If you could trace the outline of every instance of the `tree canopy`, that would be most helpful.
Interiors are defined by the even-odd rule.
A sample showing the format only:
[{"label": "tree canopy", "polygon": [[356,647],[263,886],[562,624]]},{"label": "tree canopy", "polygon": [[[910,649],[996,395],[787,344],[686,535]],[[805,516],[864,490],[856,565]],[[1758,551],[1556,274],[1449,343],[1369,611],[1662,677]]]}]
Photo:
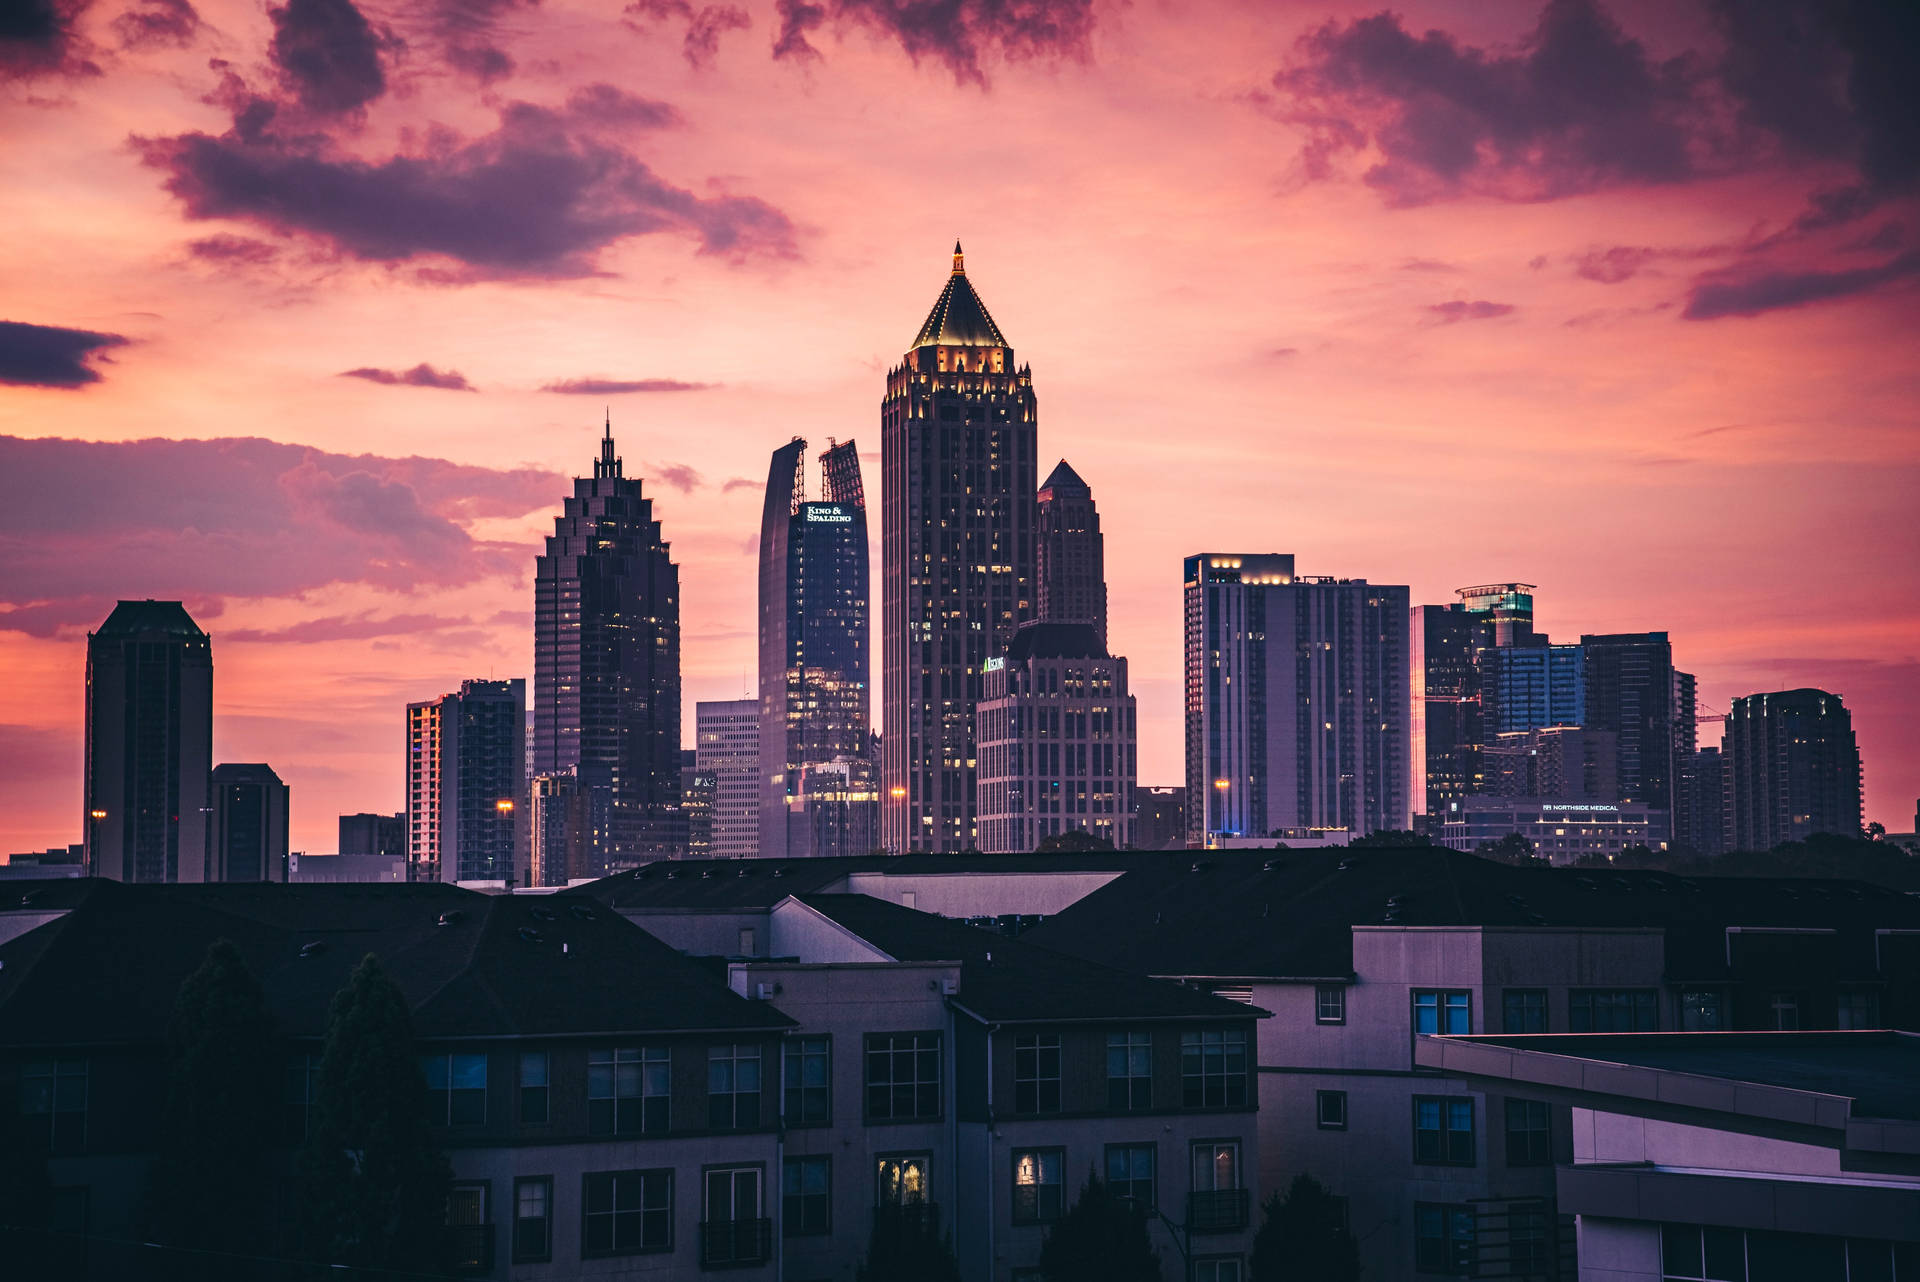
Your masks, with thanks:
[{"label": "tree canopy", "polygon": [[1285,1194],[1273,1193],[1263,1203],[1263,1222],[1255,1237],[1250,1265],[1250,1282],[1352,1282],[1360,1276],[1356,1243],[1344,1224],[1338,1200],[1310,1174],[1297,1175]]},{"label": "tree canopy", "polygon": [[1160,1282],[1162,1275],[1157,1254],[1151,1247],[1144,1213],[1129,1201],[1113,1196],[1107,1184],[1091,1171],[1074,1205],[1052,1226],[1043,1243],[1040,1259],[1041,1272],[1049,1282]]}]

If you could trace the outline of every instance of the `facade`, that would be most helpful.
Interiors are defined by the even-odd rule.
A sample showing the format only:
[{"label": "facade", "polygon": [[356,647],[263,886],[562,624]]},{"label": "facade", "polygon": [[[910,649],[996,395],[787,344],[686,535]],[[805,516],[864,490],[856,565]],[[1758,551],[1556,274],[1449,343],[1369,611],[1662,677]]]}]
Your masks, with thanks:
[{"label": "facade", "polygon": [[1259,837],[1283,828],[1348,829],[1356,833],[1406,829],[1410,824],[1409,589],[1354,580],[1295,576],[1291,555],[1200,554],[1185,559],[1186,741],[1189,845],[1205,846],[1215,835]]},{"label": "facade", "polygon": [[1104,576],[1104,544],[1094,499],[1087,485],[1063,458],[1042,484],[1037,497],[1037,619],[1048,622],[1080,622],[1092,625],[1102,646],[1107,644],[1107,591]]},{"label": "facade", "polygon": [[1568,864],[1588,855],[1610,859],[1635,846],[1660,851],[1668,847],[1668,814],[1642,805],[1548,796],[1477,796],[1450,803],[1450,810],[1432,828],[1433,839],[1453,849],[1469,853],[1515,832],[1531,841],[1538,856],[1557,864]]},{"label": "facade", "polygon": [[1710,747],[1697,750],[1681,762],[1676,777],[1676,793],[1673,813],[1674,845],[1678,849],[1711,856],[1723,853],[1728,849],[1727,836],[1731,821],[1725,756],[1722,749]]},{"label": "facade", "polygon": [[1491,630],[1484,613],[1469,611],[1464,601],[1446,605],[1413,606],[1410,629],[1412,800],[1422,814],[1444,814],[1449,802],[1481,790],[1481,737],[1478,652],[1490,639]]},{"label": "facade", "polygon": [[1030,368],[1016,365],[1014,352],[972,288],[957,243],[950,278],[901,362],[889,371],[882,415],[884,714],[882,748],[882,827],[885,847],[895,852],[967,850],[976,844],[976,714],[985,662],[1008,646],[1018,625],[1035,616],[1037,409]]},{"label": "facade", "polygon": [[403,811],[396,814],[363,813],[339,816],[338,825],[337,853],[343,855],[377,856],[404,860],[407,854],[407,815]]},{"label": "facade", "polygon": [[1537,643],[1534,628],[1534,584],[1502,583],[1456,589],[1462,610],[1477,617],[1485,628],[1483,644],[1498,648],[1533,645]]},{"label": "facade", "polygon": [[686,858],[705,859],[711,855],[712,829],[712,812],[716,782],[713,772],[699,770],[697,749],[690,748],[682,750],[681,779],[681,807],[687,830]]},{"label": "facade", "polygon": [[1132,844],[1132,798],[1137,770],[1136,702],[1128,690],[1126,659],[1110,656],[1091,622],[1036,622],[1021,627],[1005,654],[987,661],[978,713],[978,843],[984,853],[1034,851],[1045,838],[1082,831],[1119,849]]},{"label": "facade", "polygon": [[132,882],[198,882],[204,878],[211,751],[213,671],[209,639],[177,601],[120,601],[98,630],[88,635],[83,815],[87,867],[91,875]]},{"label": "facade", "polygon": [[870,756],[841,756],[832,760],[808,762],[799,767],[786,814],[787,855],[809,858],[870,854],[881,849],[878,771]]},{"label": "facade", "polygon": [[408,863],[403,852],[400,856],[369,854],[304,854],[300,852],[289,852],[287,881],[293,884],[352,884],[408,881]]},{"label": "facade", "polygon": [[205,864],[205,880],[215,882],[284,882],[288,880],[289,789],[268,764],[222,763],[211,771],[209,824]]},{"label": "facade", "polygon": [[581,784],[577,774],[569,773],[554,775],[535,775],[528,780],[528,866],[527,885],[537,887],[560,887],[572,881],[591,877],[594,822],[592,807],[595,797]]},{"label": "facade", "polygon": [[1529,731],[1555,725],[1581,725],[1587,722],[1585,659],[1581,645],[1552,645],[1536,633],[1537,644],[1482,648],[1478,655],[1482,722],[1485,736]]},{"label": "facade", "polygon": [[511,883],[524,866],[520,843],[524,781],[525,681],[464,680],[458,692],[408,705],[406,765],[410,872],[413,880]]},{"label": "facade", "polygon": [[1609,801],[1618,796],[1617,769],[1617,736],[1610,732],[1592,731],[1577,725],[1557,725],[1534,730],[1492,735],[1484,749],[1485,792],[1490,796],[1549,798],[1571,801]]},{"label": "facade", "polygon": [[702,701],[696,704],[696,771],[714,778],[708,825],[711,857],[732,859],[750,858],[756,855],[760,826],[761,791],[759,781],[761,705],[758,700]]},{"label": "facade", "polygon": [[1815,688],[1743,696],[1734,701],[1727,723],[1725,747],[1731,818],[1730,840],[1733,850],[1759,850],[1825,833],[1855,836],[1861,831],[1861,761],[1848,710],[1838,696]]},{"label": "facade", "polygon": [[529,774],[576,773],[583,787],[600,795],[593,808],[608,815],[606,829],[593,834],[592,866],[596,874],[675,853],[684,836],[678,808],[678,767],[681,727],[679,576],[640,479],[625,477],[608,425],[591,478],[577,478],[535,567],[534,730]]},{"label": "facade", "polygon": [[789,831],[791,811],[801,794],[800,779],[805,766],[864,756],[871,727],[869,682],[868,543],[863,491],[855,443],[836,443],[822,454],[824,500],[807,501],[805,483],[805,441],[798,438],[773,454],[760,531],[759,594],[759,831],[755,849],[767,858],[785,855],[812,830]]},{"label": "facade", "polygon": [[1186,841],[1186,796],[1184,787],[1160,787],[1136,785],[1133,794],[1133,815],[1132,846],[1141,850],[1167,850],[1184,849]]},{"label": "facade", "polygon": [[1676,691],[1670,641],[1666,632],[1582,636],[1586,712],[1579,722],[1588,728],[1617,734],[1620,799],[1666,810],[1671,808],[1675,750],[1678,737],[1674,699]]}]

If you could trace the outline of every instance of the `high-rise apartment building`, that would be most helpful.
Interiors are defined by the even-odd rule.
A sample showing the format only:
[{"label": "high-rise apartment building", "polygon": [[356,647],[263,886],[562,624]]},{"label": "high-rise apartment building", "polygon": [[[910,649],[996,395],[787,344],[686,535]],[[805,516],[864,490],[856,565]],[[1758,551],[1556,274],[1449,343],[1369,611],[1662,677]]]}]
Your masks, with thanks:
[{"label": "high-rise apartment building", "polygon": [[1862,824],[1861,760],[1848,711],[1839,696],[1817,689],[1799,689],[1737,697],[1728,716],[1725,746],[1730,797],[1732,849],[1761,850],[1820,834],[1858,835]]},{"label": "high-rise apartment building", "polygon": [[1719,748],[1707,746],[1680,760],[1676,774],[1674,803],[1672,812],[1673,844],[1678,849],[1708,856],[1724,853],[1727,849],[1727,834],[1730,821],[1726,754]]},{"label": "high-rise apartment building", "polygon": [[1481,712],[1477,655],[1491,632],[1483,615],[1458,602],[1413,607],[1410,627],[1412,800],[1424,815],[1445,815],[1450,803],[1481,790]]},{"label": "high-rise apartment building", "polygon": [[206,880],[221,882],[283,882],[288,880],[289,830],[289,788],[266,763],[222,763],[211,771],[208,838],[205,858]]},{"label": "high-rise apartment building", "polygon": [[1676,735],[1675,684],[1670,641],[1666,632],[1582,636],[1585,714],[1575,720],[1589,729],[1612,732],[1617,736],[1619,800],[1641,803],[1660,810],[1671,809]]},{"label": "high-rise apartment building", "polygon": [[1525,732],[1559,724],[1583,724],[1586,714],[1584,653],[1580,645],[1552,645],[1539,633],[1535,643],[1502,647],[1484,647],[1477,653],[1481,721],[1483,736]]},{"label": "high-rise apartment building", "polygon": [[756,698],[724,701],[699,701],[696,705],[696,770],[714,778],[709,821],[709,857],[734,859],[756,857],[760,827],[760,703]]},{"label": "high-rise apartment building", "polygon": [[1044,838],[1081,831],[1123,849],[1132,839],[1132,801],[1137,771],[1135,698],[1128,692],[1126,659],[1110,656],[1091,622],[1035,622],[1021,627],[1005,654],[988,660],[979,711],[979,849],[990,854],[1034,851]]},{"label": "high-rise apartment building", "polygon": [[465,680],[457,693],[407,705],[407,770],[409,879],[457,882],[513,882],[524,867],[519,856],[524,763],[525,680]]},{"label": "high-rise apartment building", "polygon": [[1501,583],[1456,589],[1462,609],[1477,618],[1485,627],[1483,644],[1498,647],[1523,646],[1535,644],[1533,584],[1517,583]]},{"label": "high-rise apartment building", "polygon": [[1290,554],[1208,554],[1187,557],[1184,564],[1186,643],[1186,741],[1189,843],[1225,836],[1265,837],[1282,828],[1348,829],[1356,834],[1408,827],[1410,819],[1409,589],[1357,580],[1296,576]]},{"label": "high-rise apartment building", "polygon": [[871,730],[869,680],[869,561],[864,494],[854,442],[835,443],[823,455],[823,499],[809,502],[805,484],[806,441],[797,438],[774,453],[766,489],[760,537],[759,590],[759,856],[774,857],[839,851],[815,851],[807,828],[788,834],[806,765],[863,757]]},{"label": "high-rise apartment building", "polygon": [[697,748],[683,748],[681,755],[681,809],[686,827],[686,858],[701,859],[711,857],[711,825],[715,780],[711,772],[699,770]]},{"label": "high-rise apartment building", "polygon": [[868,855],[880,850],[878,769],[869,756],[842,756],[829,761],[807,762],[800,766],[792,797],[788,799],[787,852],[790,857],[810,857]]},{"label": "high-rise apartment building", "polygon": [[681,697],[678,571],[639,478],[626,478],[608,426],[591,477],[577,477],[535,571],[534,739],[531,774],[574,773],[609,819],[593,835],[591,862],[597,874],[677,853],[684,827],[678,808]]},{"label": "high-rise apartment building", "polygon": [[1485,796],[1543,798],[1558,801],[1610,802],[1618,800],[1617,738],[1612,732],[1594,731],[1575,725],[1559,725],[1492,736],[1484,747]]},{"label": "high-rise apartment building", "polygon": [[87,868],[92,875],[132,882],[199,882],[205,875],[208,792],[211,772],[212,680],[211,642],[178,601],[120,601],[99,629],[88,636],[83,814]]},{"label": "high-rise apartment building", "polygon": [[537,887],[564,886],[572,880],[590,878],[594,827],[590,793],[581,786],[578,775],[570,773],[532,776],[528,782],[528,885]]},{"label": "high-rise apartment building", "polygon": [[888,850],[950,851],[972,847],[976,840],[976,713],[985,661],[1006,649],[1020,623],[1034,617],[1037,406],[1029,367],[1016,365],[1014,352],[973,289],[957,243],[949,279],[902,361],[889,371],[882,410],[884,735],[882,743],[883,839]]},{"label": "high-rise apartment building", "polygon": [[1036,529],[1037,619],[1046,622],[1083,622],[1092,625],[1102,647],[1107,645],[1107,592],[1104,576],[1104,545],[1091,488],[1063,458],[1042,484],[1037,494]]}]

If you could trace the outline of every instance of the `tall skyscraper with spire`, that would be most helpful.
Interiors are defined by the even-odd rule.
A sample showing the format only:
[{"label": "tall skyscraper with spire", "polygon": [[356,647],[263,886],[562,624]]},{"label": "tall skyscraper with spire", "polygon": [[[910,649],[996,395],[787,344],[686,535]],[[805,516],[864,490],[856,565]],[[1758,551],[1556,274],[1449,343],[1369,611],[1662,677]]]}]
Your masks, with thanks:
[{"label": "tall skyscraper with spire", "polygon": [[577,478],[535,567],[535,704],[532,770],[535,775],[575,774],[588,798],[593,872],[605,872],[674,853],[679,779],[681,691],[678,570],[638,478],[625,478],[608,421],[592,476]]},{"label": "tall skyscraper with spire", "polygon": [[1014,351],[975,292],[956,241],[950,277],[901,362],[889,371],[882,408],[883,644],[882,838],[887,850],[949,851],[976,845],[976,713],[987,659],[1006,650],[1020,623],[1035,616],[1035,484],[1037,472],[1037,406],[1029,367],[1016,365]]},{"label": "tall skyscraper with spire", "polygon": [[1082,622],[1092,625],[1103,648],[1107,643],[1107,595],[1105,581],[1103,539],[1091,489],[1063,458],[1041,486],[1037,498],[1037,611],[1040,621],[1065,623]]}]

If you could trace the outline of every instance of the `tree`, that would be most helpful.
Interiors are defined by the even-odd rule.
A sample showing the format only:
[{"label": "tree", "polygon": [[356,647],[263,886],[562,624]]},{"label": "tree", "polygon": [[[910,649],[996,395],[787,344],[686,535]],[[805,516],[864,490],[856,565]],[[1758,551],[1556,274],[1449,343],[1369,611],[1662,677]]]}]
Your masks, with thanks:
[{"label": "tree", "polygon": [[1048,1282],[1159,1282],[1162,1276],[1157,1254],[1151,1247],[1144,1213],[1127,1200],[1115,1198],[1102,1180],[1092,1171],[1076,1202],[1045,1236],[1040,1257],[1040,1270]]},{"label": "tree", "polygon": [[168,1254],[169,1271],[180,1277],[250,1277],[258,1262],[228,1260],[226,1256],[258,1254],[267,1244],[272,1209],[270,1151],[276,1136],[281,1082],[280,1050],[263,990],[232,941],[221,939],[211,945],[202,964],[181,984],[171,1018],[169,1079],[160,1150],[150,1171],[146,1205],[149,1239],[163,1245],[223,1253],[212,1256]]},{"label": "tree", "polygon": [[1036,848],[1036,853],[1072,853],[1112,851],[1114,847],[1110,839],[1081,830],[1070,830],[1065,832],[1044,837]]},{"label": "tree", "polygon": [[1877,821],[1870,821],[1863,830],[1863,838],[1868,841],[1879,841],[1884,839],[1886,831],[1884,824]]},{"label": "tree", "polygon": [[856,1282],[960,1282],[961,1277],[950,1234],[937,1236],[923,1205],[876,1207],[867,1254],[856,1270]]},{"label": "tree", "polygon": [[429,1129],[426,1086],[414,1048],[410,1016],[403,996],[370,953],[332,1000],[308,1137],[300,1155],[301,1237],[306,1254],[325,1264],[435,1272],[442,1262],[445,1239],[445,1206],[451,1174],[446,1158],[433,1145]]},{"label": "tree", "polygon": [[53,1198],[45,1134],[35,1135],[10,1102],[0,1105],[0,1258],[21,1277],[55,1276],[61,1244],[47,1233],[52,1216]]},{"label": "tree", "polygon": [[1349,848],[1382,848],[1427,847],[1433,844],[1428,836],[1408,830],[1379,830],[1365,835],[1350,843]]},{"label": "tree", "polygon": [[1352,1282],[1360,1276],[1356,1241],[1343,1224],[1338,1202],[1324,1185],[1306,1173],[1296,1176],[1285,1195],[1273,1193],[1263,1202],[1263,1222],[1255,1237],[1250,1265],[1250,1282]]},{"label": "tree", "polygon": [[1476,849],[1475,854],[1509,864],[1524,865],[1532,863],[1536,860],[1534,843],[1521,833],[1511,831],[1495,841],[1481,842]]}]

